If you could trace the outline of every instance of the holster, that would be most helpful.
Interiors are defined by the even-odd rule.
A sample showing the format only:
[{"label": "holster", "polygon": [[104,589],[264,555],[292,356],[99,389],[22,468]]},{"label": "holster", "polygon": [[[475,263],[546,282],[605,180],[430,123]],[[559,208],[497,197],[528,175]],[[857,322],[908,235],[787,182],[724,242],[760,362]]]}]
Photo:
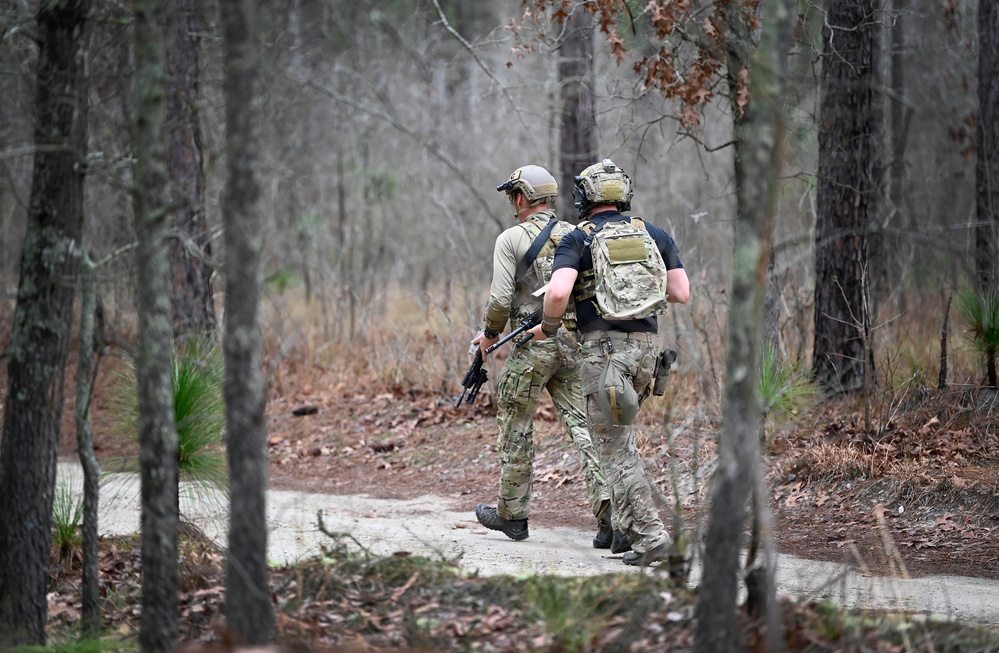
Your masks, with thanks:
[{"label": "holster", "polygon": [[658,396],[664,396],[671,366],[676,360],[677,356],[677,352],[671,349],[667,349],[660,353],[656,361],[656,368],[654,374],[653,395]]}]

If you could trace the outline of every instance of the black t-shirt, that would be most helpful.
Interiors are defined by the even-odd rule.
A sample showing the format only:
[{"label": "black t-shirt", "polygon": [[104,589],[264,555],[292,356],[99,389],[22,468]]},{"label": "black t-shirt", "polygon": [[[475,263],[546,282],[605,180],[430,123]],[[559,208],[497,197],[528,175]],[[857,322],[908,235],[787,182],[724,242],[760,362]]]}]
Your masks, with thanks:
[{"label": "black t-shirt", "polygon": [[[584,332],[603,330],[612,330],[624,332],[647,332],[656,333],[658,328],[657,319],[653,317],[631,320],[604,320],[597,312],[594,297],[578,303],[576,307],[579,331]],[[580,274],[592,268],[592,256],[589,247],[585,246],[586,233],[577,228],[564,236],[558,245],[553,264],[553,271],[563,268],[571,268],[577,270]],[[675,269],[683,267],[678,255],[679,249],[672,237],[662,229],[646,221],[647,230],[658,246],[667,269]],[[626,216],[614,210],[607,210],[595,214],[588,219],[598,228],[607,222],[630,220],[630,216]]]}]

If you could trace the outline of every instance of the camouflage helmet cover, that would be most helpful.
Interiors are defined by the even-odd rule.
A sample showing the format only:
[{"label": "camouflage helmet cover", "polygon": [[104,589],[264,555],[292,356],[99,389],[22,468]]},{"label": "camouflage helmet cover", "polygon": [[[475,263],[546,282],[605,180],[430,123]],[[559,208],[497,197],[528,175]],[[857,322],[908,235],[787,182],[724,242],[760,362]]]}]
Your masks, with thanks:
[{"label": "camouflage helmet cover", "polygon": [[534,203],[545,198],[558,198],[558,185],[552,174],[545,168],[535,165],[528,165],[517,168],[507,181],[497,187],[497,191],[509,193],[516,191],[521,192],[529,203]]},{"label": "camouflage helmet cover", "polygon": [[633,187],[629,176],[610,159],[603,159],[600,163],[589,166],[575,177],[576,186],[580,189],[585,197],[586,203],[593,205],[605,203],[622,205],[629,208],[633,193]]}]

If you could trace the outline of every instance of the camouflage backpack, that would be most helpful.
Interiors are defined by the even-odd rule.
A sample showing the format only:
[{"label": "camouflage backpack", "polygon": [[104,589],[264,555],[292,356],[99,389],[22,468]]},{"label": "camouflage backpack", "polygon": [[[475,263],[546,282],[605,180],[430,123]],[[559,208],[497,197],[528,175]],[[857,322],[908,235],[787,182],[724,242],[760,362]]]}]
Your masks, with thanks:
[{"label": "camouflage backpack", "polygon": [[[556,248],[564,236],[575,229],[574,225],[557,219],[553,224],[543,243],[532,261],[527,261],[528,255],[518,268],[518,280],[526,271],[524,262],[533,270],[540,284],[538,288],[544,287],[551,279]],[[576,320],[574,303],[570,301],[562,320],[567,330],[576,330]],[[527,220],[520,225],[535,239],[539,238],[544,231],[546,227],[540,227],[535,221]]]},{"label": "camouflage backpack", "polygon": [[598,314],[604,319],[623,320],[646,318],[665,312],[667,305],[667,269],[659,249],[641,218],[632,217],[623,221],[611,221],[598,228],[591,221],[585,221],[578,226],[587,236],[585,242],[591,249],[593,267],[580,276],[575,297],[576,302],[594,297]]}]

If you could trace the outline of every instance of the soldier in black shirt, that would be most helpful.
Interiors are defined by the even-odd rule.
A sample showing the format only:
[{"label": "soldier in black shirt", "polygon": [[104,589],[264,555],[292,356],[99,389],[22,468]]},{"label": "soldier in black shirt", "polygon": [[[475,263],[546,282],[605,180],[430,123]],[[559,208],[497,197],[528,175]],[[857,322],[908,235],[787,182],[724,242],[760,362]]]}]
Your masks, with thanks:
[{"label": "soldier in black shirt", "polygon": [[[545,296],[542,323],[531,332],[539,339],[556,335],[570,300],[575,301],[582,352],[581,375],[591,436],[598,452],[606,483],[610,488],[614,524],[628,540],[632,550],[624,554],[623,563],[630,565],[649,565],[667,558],[670,539],[653,501],[652,490],[635,443],[632,423],[643,400],[650,394],[658,348],[656,341],[658,328],[656,315],[629,319],[610,319],[600,315],[595,297],[580,291],[594,264],[589,245],[590,235],[612,222],[635,221],[621,212],[630,210],[632,192],[631,179],[608,158],[577,175],[573,193],[581,218],[594,223],[566,235],[559,244],[553,265],[553,274]],[[689,281],[679,258],[677,245],[666,232],[654,225],[643,223],[664,263],[669,303],[684,304],[689,299]]]}]

